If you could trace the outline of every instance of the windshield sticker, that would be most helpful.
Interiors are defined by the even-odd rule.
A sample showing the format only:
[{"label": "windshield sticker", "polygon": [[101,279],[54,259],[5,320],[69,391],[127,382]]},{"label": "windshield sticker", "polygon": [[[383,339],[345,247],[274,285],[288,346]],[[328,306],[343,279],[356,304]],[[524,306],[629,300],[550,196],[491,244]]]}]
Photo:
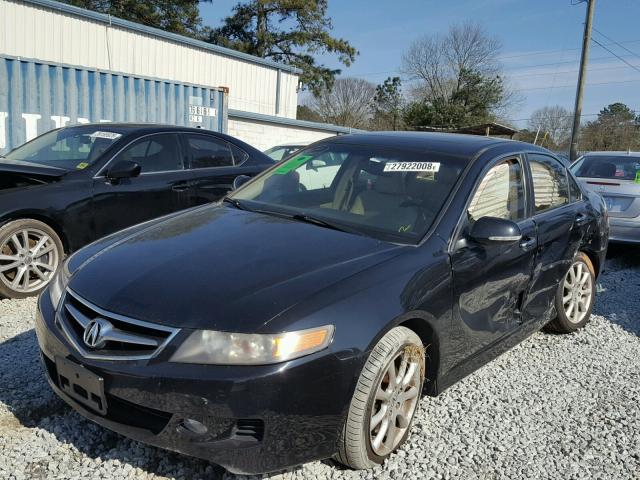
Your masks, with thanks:
[{"label": "windshield sticker", "polygon": [[95,138],[100,138],[114,140],[122,136],[121,135],[121,134],[113,132],[100,131],[96,131],[89,135],[90,137]]},{"label": "windshield sticker", "polygon": [[76,169],[85,169],[88,165],[89,167],[89,163],[86,162],[82,162],[76,165]]},{"label": "windshield sticker", "polygon": [[387,162],[384,167],[384,172],[438,172],[440,167],[440,163],[432,162]]},{"label": "windshield sticker", "polygon": [[305,163],[313,157],[312,155],[303,155],[294,158],[288,161],[275,170],[274,174],[284,175],[296,169]]}]

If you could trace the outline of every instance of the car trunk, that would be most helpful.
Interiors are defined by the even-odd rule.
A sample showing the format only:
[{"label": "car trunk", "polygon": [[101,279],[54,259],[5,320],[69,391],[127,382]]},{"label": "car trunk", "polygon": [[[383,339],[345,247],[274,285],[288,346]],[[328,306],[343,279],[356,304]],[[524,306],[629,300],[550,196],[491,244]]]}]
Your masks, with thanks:
[{"label": "car trunk", "polygon": [[640,184],[633,180],[619,179],[613,178],[609,179],[599,178],[579,178],[587,187],[601,195],[604,199],[606,203],[611,217],[626,218],[634,218],[640,216]]}]

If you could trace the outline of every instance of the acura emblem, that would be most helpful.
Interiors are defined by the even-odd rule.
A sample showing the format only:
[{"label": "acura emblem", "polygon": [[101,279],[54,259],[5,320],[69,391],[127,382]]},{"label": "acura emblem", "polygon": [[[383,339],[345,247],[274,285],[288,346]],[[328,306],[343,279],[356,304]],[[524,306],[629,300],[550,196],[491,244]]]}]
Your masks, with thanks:
[{"label": "acura emblem", "polygon": [[107,341],[104,337],[107,332],[113,328],[112,324],[106,320],[98,317],[97,319],[91,320],[84,329],[83,340],[86,345],[91,348],[102,348]]}]

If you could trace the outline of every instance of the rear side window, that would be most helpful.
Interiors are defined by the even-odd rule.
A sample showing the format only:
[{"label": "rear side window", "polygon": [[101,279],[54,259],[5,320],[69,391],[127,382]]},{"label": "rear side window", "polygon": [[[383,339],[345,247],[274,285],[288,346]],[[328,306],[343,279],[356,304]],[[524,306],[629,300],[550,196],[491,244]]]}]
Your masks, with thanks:
[{"label": "rear side window", "polygon": [[234,164],[236,165],[240,165],[246,161],[249,157],[249,154],[247,153],[239,147],[231,143],[229,143],[230,148],[231,148],[233,159]]},{"label": "rear side window", "polygon": [[191,154],[191,168],[195,169],[217,167],[224,167],[233,166],[233,158],[231,150],[228,143],[223,140],[213,137],[205,135],[186,135],[186,142]]},{"label": "rear side window", "polygon": [[128,160],[138,163],[141,167],[141,173],[148,173],[182,170],[183,166],[182,157],[180,153],[178,138],[177,134],[160,134],[144,138],[135,142],[130,146],[126,148],[118,155],[117,160]]},{"label": "rear side window", "polygon": [[568,178],[565,167],[559,162],[553,158],[548,156],[536,154],[530,154],[529,158],[533,184],[535,212],[538,213],[567,204],[570,200]]},{"label": "rear side window", "polygon": [[517,221],[525,218],[525,203],[524,184],[521,165],[515,158],[499,163],[490,169],[480,183],[468,208],[468,214],[472,222],[487,216]]},{"label": "rear side window", "polygon": [[598,178],[625,180],[635,180],[640,170],[640,157],[616,155],[586,155],[577,163],[570,168],[577,177]]}]

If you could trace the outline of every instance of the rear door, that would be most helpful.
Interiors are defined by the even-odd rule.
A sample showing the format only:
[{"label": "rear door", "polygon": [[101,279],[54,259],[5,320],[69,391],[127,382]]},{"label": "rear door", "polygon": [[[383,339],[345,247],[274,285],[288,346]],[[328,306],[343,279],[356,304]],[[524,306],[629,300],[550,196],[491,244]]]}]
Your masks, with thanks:
[{"label": "rear door", "polygon": [[[179,135],[175,133],[159,133],[145,136],[132,142],[121,150],[93,180],[93,220],[97,238],[138,223],[189,207],[192,203],[191,173],[185,168],[184,155]],[[141,165],[141,172],[138,177],[123,179],[116,182],[110,181],[106,176],[109,166],[121,160],[131,160]]]},{"label": "rear door", "polygon": [[543,325],[549,321],[550,309],[559,285],[569,268],[576,252],[591,229],[596,228],[596,217],[588,202],[584,200],[572,176],[568,174],[565,165],[552,156],[538,153],[529,153],[528,160],[531,183],[531,189],[533,193],[532,212],[537,231],[538,247],[537,260],[528,303],[524,313],[528,320]]},{"label": "rear door", "polygon": [[[451,257],[454,288],[454,312],[463,327],[470,353],[476,353],[492,345],[518,327],[522,321],[521,308],[525,302],[534,268],[536,245],[535,223],[527,216],[528,193],[523,159],[517,156],[496,161],[481,177],[467,208],[462,230]],[[474,222],[485,216],[503,218],[515,221],[521,229],[522,237],[521,242],[481,244],[468,237]]]},{"label": "rear door", "polygon": [[194,133],[183,134],[184,143],[187,148],[194,185],[195,204],[202,204],[217,201],[229,192],[232,188],[234,179],[239,175],[247,175],[252,176],[260,172],[263,167],[252,166],[247,153],[242,149],[234,144],[213,135]]}]

